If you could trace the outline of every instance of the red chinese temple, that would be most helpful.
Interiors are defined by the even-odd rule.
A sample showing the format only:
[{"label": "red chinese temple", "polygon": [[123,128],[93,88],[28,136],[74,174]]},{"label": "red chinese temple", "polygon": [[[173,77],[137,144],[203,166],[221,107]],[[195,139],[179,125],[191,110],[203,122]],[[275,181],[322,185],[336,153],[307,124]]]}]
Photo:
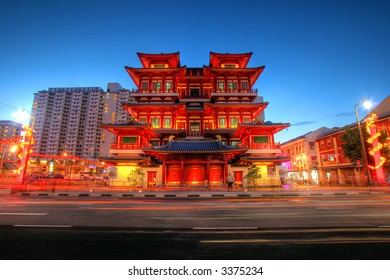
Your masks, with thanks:
[{"label": "red chinese temple", "polygon": [[154,185],[219,185],[224,184],[229,173],[233,176],[237,185],[246,184],[244,179],[250,165],[258,165],[262,177],[258,181],[258,185],[280,185],[278,165],[290,158],[282,157],[280,144],[274,142],[274,134],[290,126],[288,123],[273,123],[264,121],[264,110],[268,106],[252,87],[264,70],[264,66],[252,68],[246,67],[253,53],[235,54],[223,54],[211,52],[209,65],[197,68],[181,66],[179,52],[167,54],[151,54],[137,53],[143,68],[124,67],[138,89],[132,93],[134,102],[122,105],[131,116],[131,122],[124,124],[103,124],[102,128],[116,134],[116,142],[111,145],[110,156],[101,160],[116,166],[115,178],[111,181],[113,185],[123,185],[132,169],[141,169],[145,176],[144,188]]}]

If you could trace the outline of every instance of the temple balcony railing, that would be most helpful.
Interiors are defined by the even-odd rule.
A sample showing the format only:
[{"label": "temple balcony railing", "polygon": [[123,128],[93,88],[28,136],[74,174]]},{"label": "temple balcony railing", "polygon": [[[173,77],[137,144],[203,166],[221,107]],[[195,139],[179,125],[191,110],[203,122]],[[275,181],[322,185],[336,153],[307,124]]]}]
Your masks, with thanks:
[{"label": "temple balcony railing", "polygon": [[126,149],[124,150],[130,149],[132,150],[137,149],[141,149],[141,148],[140,144],[136,143],[126,144],[116,143],[112,143],[110,146],[111,149]]},{"label": "temple balcony railing", "polygon": [[266,143],[252,143],[250,146],[251,149],[279,149],[281,148],[281,144],[279,143],[272,143],[274,144]]},{"label": "temple balcony railing", "polygon": [[231,98],[234,98],[234,100],[239,99],[239,102],[252,102],[258,95],[257,90],[240,90],[242,91],[234,90],[220,90],[211,93],[210,98],[211,98],[215,99],[218,103],[218,101],[224,101]]},{"label": "temple balcony railing", "polygon": [[126,144],[114,143],[110,145],[110,154],[119,154],[117,153],[126,154],[134,154],[134,153],[138,154],[143,153],[142,150],[142,148],[140,144],[136,143]]},{"label": "temple balcony railing", "polygon": [[253,93],[257,94],[258,92],[258,90],[256,89],[226,89],[217,89],[219,90],[212,91],[211,94],[220,93],[244,93],[248,94],[249,93]]},{"label": "temple balcony railing", "polygon": [[251,143],[250,147],[249,145],[248,153],[273,153],[280,154],[281,152],[281,144],[279,143]]},{"label": "temple balcony railing", "polygon": [[203,132],[198,131],[200,132],[190,131],[187,133],[187,136],[192,137],[199,137],[203,136],[202,133]]}]

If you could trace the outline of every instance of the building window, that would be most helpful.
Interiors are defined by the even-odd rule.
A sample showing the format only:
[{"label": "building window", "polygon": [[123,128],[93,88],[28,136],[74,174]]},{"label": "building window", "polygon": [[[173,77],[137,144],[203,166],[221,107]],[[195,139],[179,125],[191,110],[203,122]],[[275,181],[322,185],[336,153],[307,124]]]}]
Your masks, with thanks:
[{"label": "building window", "polygon": [[132,144],[136,143],[136,137],[130,136],[124,136],[126,137],[122,137],[122,144]]},{"label": "building window", "polygon": [[159,141],[150,141],[150,144],[153,146],[159,146]]},{"label": "building window", "polygon": [[171,91],[172,89],[172,83],[170,82],[166,82],[166,91]]},{"label": "building window", "polygon": [[250,123],[250,117],[244,117],[243,120],[244,123]]},{"label": "building window", "polygon": [[164,128],[171,128],[171,122],[172,124],[171,119],[172,118],[165,118],[164,121]]},{"label": "building window", "polygon": [[268,143],[268,136],[254,136],[254,143]]},{"label": "building window", "polygon": [[197,123],[190,123],[190,131],[193,132],[199,132],[200,130],[200,123],[196,122]]},{"label": "building window", "polygon": [[161,91],[161,83],[159,82],[153,82],[153,90],[159,91],[160,89]]},{"label": "building window", "polygon": [[236,128],[238,125],[239,119],[237,118],[230,118],[230,127],[232,128]]},{"label": "building window", "polygon": [[142,82],[141,87],[142,91],[147,91],[148,89],[149,83],[147,82]]},{"label": "building window", "polygon": [[231,141],[231,146],[237,146],[242,142],[239,141]]},{"label": "building window", "polygon": [[248,82],[244,81],[246,82],[241,82],[241,89],[244,91],[248,91],[249,87]]},{"label": "building window", "polygon": [[140,117],[139,120],[140,123],[146,123],[147,122],[147,118],[145,117]]},{"label": "building window", "polygon": [[153,65],[155,69],[156,68],[160,69],[165,68],[165,65],[163,64],[155,64]]},{"label": "building window", "polygon": [[235,91],[237,88],[237,82],[229,82],[228,85],[229,91]]},{"label": "building window", "polygon": [[159,128],[160,126],[160,118],[155,118],[157,117],[151,119],[152,127],[155,128]]},{"label": "building window", "polygon": [[331,139],[327,139],[327,145],[328,147],[332,146],[332,140]]},{"label": "building window", "polygon": [[218,91],[223,91],[224,89],[224,82],[218,82]]},{"label": "building window", "polygon": [[226,125],[226,119],[224,118],[219,118],[219,127],[220,127],[224,128]]}]

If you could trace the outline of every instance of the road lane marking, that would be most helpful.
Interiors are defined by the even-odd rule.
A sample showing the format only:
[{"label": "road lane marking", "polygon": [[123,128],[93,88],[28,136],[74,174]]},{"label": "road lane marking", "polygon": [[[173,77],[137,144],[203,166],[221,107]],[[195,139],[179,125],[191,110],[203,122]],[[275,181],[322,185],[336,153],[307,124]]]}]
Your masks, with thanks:
[{"label": "road lane marking", "polygon": [[48,215],[48,213],[27,213],[29,212],[25,213],[9,213],[5,212],[7,213],[0,213],[0,215],[7,216],[39,216]]},{"label": "road lane marking", "polygon": [[320,210],[347,210],[356,209],[356,207],[341,207],[336,206],[334,207],[318,207],[315,209]]},{"label": "road lane marking", "polygon": [[224,227],[193,227],[193,230],[251,230],[258,229],[258,227],[230,227],[226,226]]},{"label": "road lane marking", "polygon": [[241,209],[238,208],[228,208],[224,209],[223,207],[223,209],[211,208],[199,208],[195,210],[200,211],[237,211]]},{"label": "road lane marking", "polygon": [[209,244],[226,244],[230,243],[237,244],[263,243],[272,244],[317,244],[315,245],[322,244],[350,244],[373,243],[386,243],[390,242],[390,237],[378,237],[372,236],[374,237],[368,236],[370,237],[345,237],[327,238],[301,239],[236,239],[214,240],[201,240],[200,243]]},{"label": "road lane marking", "polygon": [[16,224],[18,225],[12,225],[15,227],[33,227],[50,228],[69,228],[73,226],[69,225],[27,225],[19,224],[21,225]]}]

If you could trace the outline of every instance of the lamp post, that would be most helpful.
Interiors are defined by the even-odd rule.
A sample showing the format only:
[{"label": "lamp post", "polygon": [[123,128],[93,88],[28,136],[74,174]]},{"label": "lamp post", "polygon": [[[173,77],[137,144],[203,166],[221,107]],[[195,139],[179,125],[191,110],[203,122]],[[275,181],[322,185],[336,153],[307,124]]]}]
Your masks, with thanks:
[{"label": "lamp post", "polygon": [[359,103],[354,106],[356,119],[357,121],[359,132],[360,137],[361,145],[363,160],[363,166],[367,177],[368,183],[369,186],[373,185],[372,184],[370,172],[368,168],[368,163],[367,159],[366,150],[364,143],[364,139],[360,121],[358,113],[358,107],[361,103],[367,109],[369,109],[372,105],[372,104],[368,99],[364,98],[362,99],[361,99]]},{"label": "lamp post", "polygon": [[35,118],[27,109],[23,109],[23,113],[25,112],[30,116],[31,120],[31,125],[30,130],[31,128],[31,134],[28,140],[28,142],[25,159],[23,166],[23,170],[21,172],[19,176],[19,183],[23,184],[25,180],[28,164],[30,154],[31,144],[32,146],[33,133]]}]

